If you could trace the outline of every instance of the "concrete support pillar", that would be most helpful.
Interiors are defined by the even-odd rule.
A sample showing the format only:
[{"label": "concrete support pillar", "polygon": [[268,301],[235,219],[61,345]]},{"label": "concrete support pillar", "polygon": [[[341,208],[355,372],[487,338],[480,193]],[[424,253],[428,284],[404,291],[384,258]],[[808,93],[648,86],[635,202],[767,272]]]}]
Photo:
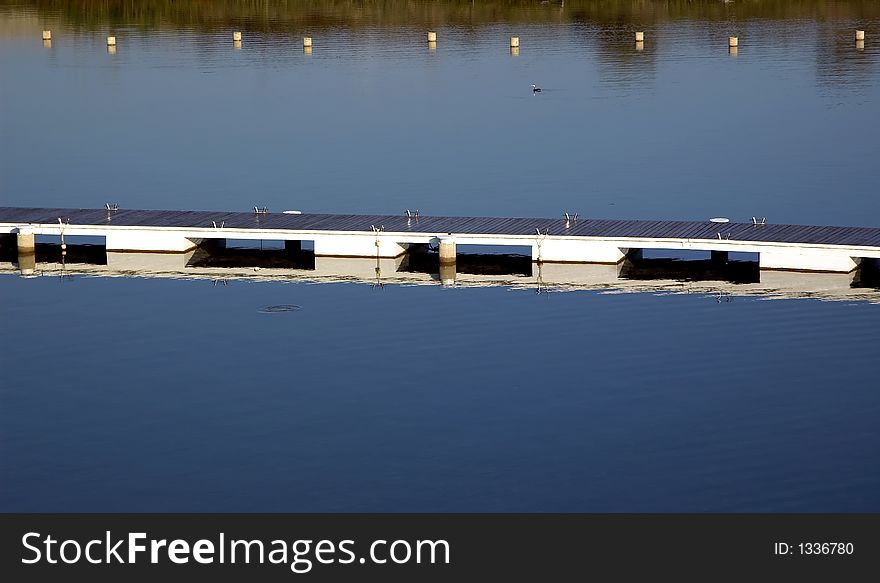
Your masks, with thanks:
[{"label": "concrete support pillar", "polygon": [[776,269],[800,271],[811,271],[848,273],[857,268],[860,259],[852,257],[846,252],[833,250],[790,247],[779,247],[760,252],[759,263],[761,269]]},{"label": "concrete support pillar", "polygon": [[726,251],[711,251],[710,253],[711,263],[725,264],[729,261],[729,253]]},{"label": "concrete support pillar", "polygon": [[33,275],[35,271],[35,232],[31,227],[24,226],[17,229],[17,237],[18,263],[21,275]]},{"label": "concrete support pillar", "polygon": [[427,42],[430,43],[436,43],[437,41],[437,33],[434,31],[428,31],[427,34]]},{"label": "concrete support pillar", "polygon": [[442,286],[451,286],[455,284],[456,274],[456,261],[457,251],[455,238],[451,236],[439,238],[438,252],[439,250],[439,274]]},{"label": "concrete support pillar", "polygon": [[454,237],[440,237],[438,248],[439,251],[440,263],[456,263],[456,243]]},{"label": "concrete support pillar", "polygon": [[170,231],[154,231],[130,229],[119,229],[108,232],[106,239],[106,247],[108,251],[130,251],[153,252],[182,253],[195,248],[200,244],[201,239],[190,239]]},{"label": "concrete support pillar", "polygon": [[296,254],[300,253],[302,250],[302,241],[298,240],[285,240],[284,245],[285,251],[289,253]]},{"label": "concrete support pillar", "polygon": [[441,262],[439,266],[439,276],[442,286],[454,286],[457,272],[455,263],[443,263]]},{"label": "concrete support pillar", "polygon": [[644,37],[644,32],[642,31],[638,31],[636,32],[635,33],[635,41],[638,42],[644,42],[645,38]]},{"label": "concrete support pillar", "polygon": [[26,253],[31,253],[35,252],[35,233],[32,227],[23,226],[18,228],[17,233],[17,245],[19,253],[25,252]]},{"label": "concrete support pillar", "polygon": [[405,254],[408,246],[398,243],[388,236],[368,234],[341,234],[339,235],[328,235],[316,236],[314,240],[314,256],[359,257],[374,257],[394,258]]},{"label": "concrete support pillar", "polygon": [[855,33],[855,40],[858,41],[864,41],[865,39],[865,31],[863,30],[856,30]]}]

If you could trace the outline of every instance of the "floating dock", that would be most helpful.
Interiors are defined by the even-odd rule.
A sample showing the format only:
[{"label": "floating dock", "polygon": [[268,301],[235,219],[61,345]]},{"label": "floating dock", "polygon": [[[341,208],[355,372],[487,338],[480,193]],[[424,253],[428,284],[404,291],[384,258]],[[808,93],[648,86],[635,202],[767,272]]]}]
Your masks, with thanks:
[{"label": "floating dock", "polygon": [[454,263],[457,246],[464,245],[530,247],[532,260],[539,263],[618,264],[646,249],[697,250],[708,251],[715,260],[726,260],[728,253],[757,253],[760,269],[847,273],[855,271],[863,260],[880,258],[880,228],[786,225],[754,220],[750,223],[699,221],[645,221],[580,218],[575,215],[554,219],[540,218],[442,217],[409,213],[398,215],[293,214],[256,208],[251,212],[131,210],[110,206],[98,209],[0,207],[0,236],[17,235],[19,256],[33,254],[35,236],[75,236],[104,237],[107,253],[185,253],[203,245],[234,240],[284,241],[294,250],[305,240],[312,243],[315,257],[397,258],[429,244],[440,249],[440,263]]}]

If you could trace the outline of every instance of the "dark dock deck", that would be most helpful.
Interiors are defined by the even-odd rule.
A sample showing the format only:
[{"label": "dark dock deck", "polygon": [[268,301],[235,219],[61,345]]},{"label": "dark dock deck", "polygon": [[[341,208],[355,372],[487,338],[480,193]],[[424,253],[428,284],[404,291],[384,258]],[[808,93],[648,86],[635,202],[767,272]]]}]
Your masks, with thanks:
[{"label": "dark dock deck", "polygon": [[373,226],[382,227],[385,232],[475,234],[523,236],[535,235],[537,230],[546,235],[572,237],[689,239],[725,239],[744,241],[802,244],[880,247],[880,227],[863,227],[736,223],[715,223],[708,221],[674,221],[622,220],[581,218],[567,223],[563,218],[444,217],[424,215],[411,219],[404,215],[300,214],[206,211],[95,209],[0,207],[0,223],[31,224],[57,224],[59,218],[72,225],[141,227],[206,228],[222,223],[227,229],[371,232]]}]

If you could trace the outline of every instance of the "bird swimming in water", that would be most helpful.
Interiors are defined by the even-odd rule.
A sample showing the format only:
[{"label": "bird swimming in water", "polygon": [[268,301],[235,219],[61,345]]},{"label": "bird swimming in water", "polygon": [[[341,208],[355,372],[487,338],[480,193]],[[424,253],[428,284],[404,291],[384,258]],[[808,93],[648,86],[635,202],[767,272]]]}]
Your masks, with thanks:
[{"label": "bird swimming in water", "polygon": [[533,93],[537,93],[542,91],[542,89],[536,85],[532,83],[532,87]]}]

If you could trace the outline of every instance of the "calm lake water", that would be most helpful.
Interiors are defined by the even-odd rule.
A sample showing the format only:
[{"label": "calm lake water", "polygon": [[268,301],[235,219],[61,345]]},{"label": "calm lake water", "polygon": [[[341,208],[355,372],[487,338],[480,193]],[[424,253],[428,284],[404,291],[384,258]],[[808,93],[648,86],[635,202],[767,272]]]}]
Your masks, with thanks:
[{"label": "calm lake water", "polygon": [[[117,277],[0,277],[0,511],[880,511],[880,392],[877,371],[880,306],[865,301],[769,300],[761,296],[580,291],[535,294],[533,289],[272,282]],[[880,226],[876,140],[880,127],[880,4],[873,2],[579,2],[267,3],[264,11],[231,3],[0,2],[0,206],[46,206],[245,210],[255,205],[312,212],[393,213],[415,208],[432,215],[561,216],[565,210],[600,218],[686,219],[767,217],[770,222]],[[298,305],[290,312],[262,313],[267,305]],[[868,30],[863,47],[853,41],[856,27]],[[436,48],[424,43],[426,30],[438,31]],[[730,34],[741,39],[735,56],[726,47]],[[636,29],[647,32],[643,48],[631,41]],[[507,49],[512,34],[521,37],[518,55]],[[302,36],[314,37],[311,54],[302,49]],[[49,28],[54,38],[45,47],[39,31]],[[119,40],[113,53],[104,44],[110,33]],[[233,30],[244,32],[241,47],[232,45]]]}]

